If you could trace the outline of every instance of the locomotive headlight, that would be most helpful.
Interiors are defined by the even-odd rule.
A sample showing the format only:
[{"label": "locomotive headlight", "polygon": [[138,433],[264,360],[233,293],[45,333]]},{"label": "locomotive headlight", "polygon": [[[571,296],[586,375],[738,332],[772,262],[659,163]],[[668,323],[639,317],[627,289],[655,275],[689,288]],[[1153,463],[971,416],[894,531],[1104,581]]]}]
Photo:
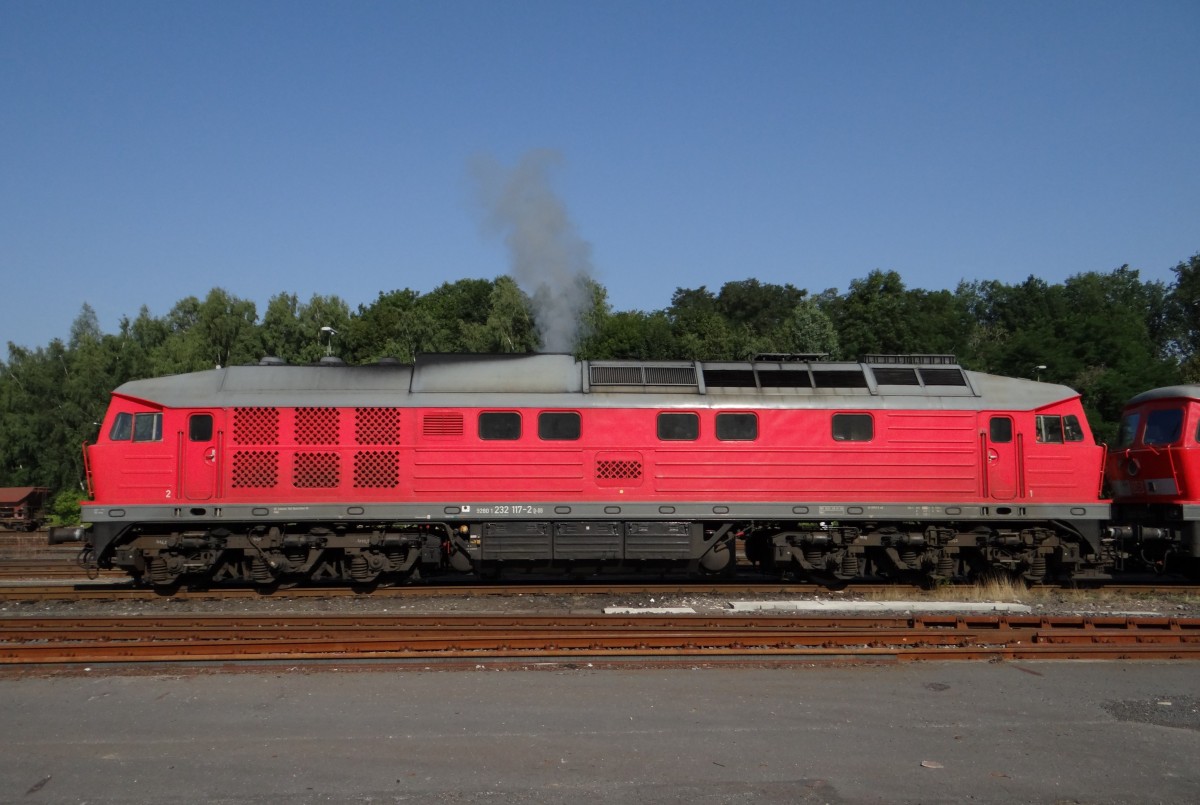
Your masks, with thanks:
[{"label": "locomotive headlight", "polygon": [[1136,477],[1140,470],[1140,464],[1135,458],[1129,458],[1125,464],[1125,472],[1131,477]]}]

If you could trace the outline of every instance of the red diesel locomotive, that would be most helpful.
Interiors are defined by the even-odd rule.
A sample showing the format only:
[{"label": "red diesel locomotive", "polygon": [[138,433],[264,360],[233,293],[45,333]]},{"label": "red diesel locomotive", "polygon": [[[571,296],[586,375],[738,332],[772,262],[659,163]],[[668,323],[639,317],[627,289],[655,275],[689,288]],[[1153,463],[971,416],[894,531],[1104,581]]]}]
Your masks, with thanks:
[{"label": "red diesel locomotive", "polygon": [[1136,545],[1142,554],[1138,559],[1161,570],[1179,570],[1193,576],[1200,576],[1200,385],[1182,385],[1147,391],[1131,399],[1123,411],[1117,444],[1109,450],[1106,471],[1113,498],[1113,527],[1108,532],[1126,545]]},{"label": "red diesel locomotive", "polygon": [[300,367],[278,361],[130,382],[115,390],[97,443],[85,449],[91,498],[82,505],[87,528],[76,533],[100,567],[119,567],[152,584],[239,581],[266,585],[298,580],[366,583],[453,571],[491,575],[520,569],[587,575],[603,570],[723,574],[735,567],[739,544],[756,567],[818,579],[971,577],[996,568],[1032,579],[1099,575],[1111,564],[1107,501],[1098,498],[1105,450],[1093,440],[1077,393],[1063,386],[966,371],[949,356],[868,356],[863,363],[821,362],[814,356],[764,356],[745,362],[577,361],[568,355],[423,355],[413,364],[345,365],[335,359]]}]

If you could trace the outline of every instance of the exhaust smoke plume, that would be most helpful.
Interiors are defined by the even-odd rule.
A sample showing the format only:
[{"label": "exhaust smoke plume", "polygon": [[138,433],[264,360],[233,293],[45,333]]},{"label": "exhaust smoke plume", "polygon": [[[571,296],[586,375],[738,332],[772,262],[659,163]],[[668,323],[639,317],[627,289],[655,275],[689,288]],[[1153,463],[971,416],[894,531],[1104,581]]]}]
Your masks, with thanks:
[{"label": "exhaust smoke plume", "polygon": [[526,154],[514,168],[508,170],[489,157],[475,159],[474,171],[489,230],[502,238],[509,252],[511,277],[531,299],[543,352],[571,353],[579,341],[582,316],[590,306],[591,246],[576,233],[563,202],[551,188],[548,173],[561,162],[561,156],[556,151],[538,150]]}]

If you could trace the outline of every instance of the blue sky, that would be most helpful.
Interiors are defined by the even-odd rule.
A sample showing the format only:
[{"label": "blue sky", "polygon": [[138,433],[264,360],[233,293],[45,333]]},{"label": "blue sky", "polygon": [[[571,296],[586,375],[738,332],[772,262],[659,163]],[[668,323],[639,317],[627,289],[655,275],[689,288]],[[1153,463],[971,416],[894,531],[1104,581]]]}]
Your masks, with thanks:
[{"label": "blue sky", "polygon": [[483,227],[470,167],[481,155],[508,166],[539,148],[562,155],[552,180],[616,310],[664,308],[675,289],[751,278],[819,290],[845,287],[875,268],[896,270],[912,288],[953,288],[961,279],[1018,282],[1032,274],[1056,283],[1075,273],[1132,265],[1147,279],[1171,280],[1171,267],[1200,251],[1200,2],[1176,2],[454,2],[33,2],[0,2],[0,266],[7,290],[0,341],[35,347],[65,335],[86,301],[109,332],[144,305],[160,316],[181,298],[221,287],[264,308],[276,293],[338,294],[354,307],[398,287],[427,292],[443,282],[509,273],[507,252]]}]

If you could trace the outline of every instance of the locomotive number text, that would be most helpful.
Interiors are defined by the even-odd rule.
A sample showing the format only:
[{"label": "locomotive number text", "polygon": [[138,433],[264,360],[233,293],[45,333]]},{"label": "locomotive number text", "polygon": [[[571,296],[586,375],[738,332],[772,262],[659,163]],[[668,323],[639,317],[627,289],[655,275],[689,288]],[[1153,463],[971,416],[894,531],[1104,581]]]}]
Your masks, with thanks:
[{"label": "locomotive number text", "polygon": [[483,515],[503,516],[506,515],[518,515],[522,516],[531,515],[543,515],[545,510],[545,507],[521,504],[497,504],[486,506],[477,506],[474,510],[476,514]]}]

